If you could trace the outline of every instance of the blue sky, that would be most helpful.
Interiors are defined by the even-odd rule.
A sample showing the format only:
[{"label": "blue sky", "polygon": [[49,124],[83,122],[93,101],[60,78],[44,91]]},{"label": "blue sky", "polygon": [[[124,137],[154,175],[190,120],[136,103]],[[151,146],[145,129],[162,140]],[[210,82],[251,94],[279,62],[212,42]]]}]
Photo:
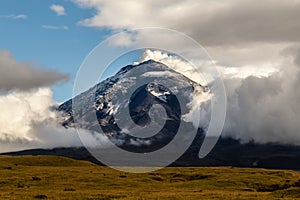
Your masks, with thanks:
[{"label": "blue sky", "polygon": [[[2,1],[0,4],[0,50],[8,50],[14,56],[17,61],[33,62],[36,66],[44,68],[57,69],[62,72],[70,74],[72,79],[68,82],[51,87],[53,88],[55,101],[61,102],[66,100],[72,96],[73,81],[77,71],[84,59],[92,49],[107,37],[113,34],[109,29],[103,28],[91,28],[78,25],[78,21],[92,16],[96,11],[92,9],[83,9],[79,8],[73,3],[69,1],[51,1],[45,0],[41,1],[35,0],[20,1],[14,0]],[[59,16],[49,7],[54,4],[63,5],[66,14]]]}]

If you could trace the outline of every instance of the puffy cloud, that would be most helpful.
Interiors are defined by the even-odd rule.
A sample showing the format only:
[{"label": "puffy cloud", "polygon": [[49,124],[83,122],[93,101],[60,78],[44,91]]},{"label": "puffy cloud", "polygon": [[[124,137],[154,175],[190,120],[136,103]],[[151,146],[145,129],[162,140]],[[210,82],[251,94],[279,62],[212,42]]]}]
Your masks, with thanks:
[{"label": "puffy cloud", "polygon": [[[205,71],[199,71],[199,67],[198,69],[197,66],[193,66],[193,64],[189,62],[184,60],[176,55],[170,55],[169,53],[158,50],[152,50],[148,49],[143,52],[140,58],[139,62],[143,62],[151,59],[162,63],[168,66],[174,70],[184,75],[194,81],[204,86],[207,85],[210,79],[209,77],[206,77]],[[236,67],[229,67],[225,65],[222,65],[222,63],[218,63],[214,65],[215,60],[210,60],[211,67],[216,67],[224,79],[246,78],[250,76],[261,77],[267,77],[278,71],[278,69],[275,64],[262,62],[262,63],[255,65],[248,65]],[[195,65],[200,64],[196,61]]]},{"label": "puffy cloud", "polygon": [[[0,152],[14,151],[23,149],[42,148],[67,147],[75,147],[82,146],[81,140],[78,136],[76,129],[71,128],[67,129],[65,128],[59,123],[62,119],[60,113],[56,112],[53,107],[58,105],[54,102],[52,91],[48,88],[40,88],[29,91],[17,91],[4,95],[0,96],[0,143],[1,145]],[[104,148],[106,143],[107,145],[108,139],[103,135],[98,135],[96,139],[91,132],[84,130],[80,130],[81,136],[85,138],[85,144],[92,147],[99,145]]]},{"label": "puffy cloud", "polygon": [[169,55],[168,53],[156,50],[151,51],[153,50],[146,49],[148,50],[145,50],[141,57],[139,62],[144,62],[151,59],[152,60],[163,63],[172,69],[184,75],[194,81],[202,85],[206,85],[206,81],[200,78],[203,76],[200,73],[196,72],[195,68],[191,64],[176,56]]},{"label": "puffy cloud", "polygon": [[[26,146],[28,147],[38,145],[36,144],[46,142],[41,140],[40,136],[49,138],[55,143],[63,141],[59,138],[68,137],[68,135],[62,134],[60,135],[56,133],[63,132],[60,128],[53,123],[56,118],[56,113],[49,108],[55,104],[52,98],[52,91],[48,88],[41,88],[39,89],[35,89],[30,91],[22,92],[15,91],[5,95],[0,96],[0,107],[1,111],[0,116],[0,141],[3,143],[11,143],[16,145],[19,144],[21,148]],[[45,135],[46,131],[44,130],[53,130],[50,137],[46,135],[51,133],[49,132]],[[1,148],[0,151],[4,151],[6,149]],[[48,145],[52,142],[47,141]],[[55,142],[53,141],[58,140]]]},{"label": "puffy cloud", "polygon": [[0,91],[21,90],[29,90],[33,88],[37,88],[45,86],[50,86],[59,82],[68,80],[69,76],[67,74],[63,74],[55,70],[49,70],[38,68],[33,65],[29,63],[16,61],[14,57],[8,51],[2,50],[0,53]]},{"label": "puffy cloud", "polygon": [[59,16],[66,15],[65,9],[62,5],[54,4],[50,6],[50,9],[56,13],[58,17]]},{"label": "puffy cloud", "polygon": [[[285,59],[281,64],[281,70],[266,77],[259,77],[251,76],[244,79],[225,79],[225,84],[227,88],[228,101],[227,118],[225,125],[224,135],[239,139],[242,141],[246,142],[251,140],[262,143],[269,142],[299,144],[300,142],[300,135],[299,133],[300,127],[299,123],[300,119],[300,108],[299,104],[300,94],[299,86],[300,80],[300,70],[298,61],[299,51],[295,51],[299,48],[292,47],[294,50],[292,56],[288,57],[285,55]],[[290,47],[287,52],[292,53]]]}]

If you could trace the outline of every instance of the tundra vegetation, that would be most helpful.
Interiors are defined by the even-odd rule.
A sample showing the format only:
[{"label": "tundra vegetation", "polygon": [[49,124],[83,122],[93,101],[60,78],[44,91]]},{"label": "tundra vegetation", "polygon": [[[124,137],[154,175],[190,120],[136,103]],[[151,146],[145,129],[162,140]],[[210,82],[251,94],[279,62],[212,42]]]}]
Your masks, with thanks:
[{"label": "tundra vegetation", "polygon": [[86,161],[80,161],[62,157],[52,156],[0,156],[0,199],[85,199],[89,200],[94,199],[102,200],[117,199],[275,199],[279,198],[290,199],[300,198],[300,173],[294,171],[280,170],[272,170],[249,168],[217,167],[169,167],[151,173],[137,174],[133,174],[117,171],[108,167],[99,166]]}]

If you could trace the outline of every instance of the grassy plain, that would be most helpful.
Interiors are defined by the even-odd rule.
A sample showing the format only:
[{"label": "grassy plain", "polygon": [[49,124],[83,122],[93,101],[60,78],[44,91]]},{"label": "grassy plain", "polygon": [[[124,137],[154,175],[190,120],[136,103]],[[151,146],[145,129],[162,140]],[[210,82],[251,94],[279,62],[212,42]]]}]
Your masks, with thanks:
[{"label": "grassy plain", "polygon": [[0,199],[90,199],[106,200],[115,199],[227,199],[293,199],[300,198],[300,173],[292,171],[239,168],[223,167],[211,167],[207,168],[203,167],[165,168],[151,173],[141,174],[132,174],[117,171],[107,167],[99,166],[93,164],[85,161],[79,161],[61,157],[49,156],[22,156],[18,157],[4,156],[0,156]]}]

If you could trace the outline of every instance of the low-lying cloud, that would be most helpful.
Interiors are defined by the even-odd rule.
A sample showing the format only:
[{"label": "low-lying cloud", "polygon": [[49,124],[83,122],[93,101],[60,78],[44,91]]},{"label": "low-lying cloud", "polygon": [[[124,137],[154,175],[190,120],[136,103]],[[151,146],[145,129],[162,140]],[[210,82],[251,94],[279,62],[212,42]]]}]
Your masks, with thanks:
[{"label": "low-lying cloud", "polygon": [[[40,88],[29,91],[22,92],[18,91],[5,95],[0,96],[0,146],[1,144],[0,152],[14,151],[18,150],[38,148],[72,147],[79,147],[83,146],[75,128],[69,128],[67,129],[59,123],[63,120],[61,114],[54,109],[57,105],[53,98],[53,94],[50,88]],[[81,137],[84,137],[85,144],[91,147],[105,147],[108,141],[106,136],[98,134],[96,139],[91,131],[84,130],[80,130]]]},{"label": "low-lying cloud", "polygon": [[[278,59],[277,67],[264,73],[259,70],[250,70],[242,67],[237,70],[224,66],[218,66],[218,70],[222,71],[221,75],[225,85],[228,102],[225,126],[221,137],[231,137],[239,140],[242,142],[247,142],[252,141],[260,143],[266,143],[271,142],[275,143],[300,145],[300,136],[299,132],[300,128],[300,105],[299,107],[300,92],[299,88],[300,82],[300,50],[299,46],[292,46],[281,51],[281,55]],[[189,64],[181,60],[180,62],[178,57],[174,56],[168,56],[168,54],[157,51],[146,50],[141,58],[141,61],[152,59],[163,63],[177,71],[183,73],[189,68]],[[199,113],[201,113],[201,121],[205,124],[210,121],[209,109],[205,103],[209,97],[202,94],[195,97],[191,104],[191,108],[201,106],[201,110],[192,109],[193,112],[189,113],[189,120],[199,117]],[[192,73],[186,73],[186,76],[193,79]],[[175,64],[181,62],[180,66]]]},{"label": "low-lying cloud", "polygon": [[225,79],[225,84],[227,89],[228,99],[227,119],[225,125],[224,135],[239,139],[244,142],[253,141],[261,143],[273,142],[278,143],[300,144],[300,136],[299,132],[300,128],[300,108],[299,104],[300,94],[299,86],[300,80],[300,67],[298,61],[299,49],[293,47],[294,51],[288,51],[293,54],[286,58],[285,61],[281,63],[281,70],[267,77],[260,77],[250,76],[244,79]]}]

